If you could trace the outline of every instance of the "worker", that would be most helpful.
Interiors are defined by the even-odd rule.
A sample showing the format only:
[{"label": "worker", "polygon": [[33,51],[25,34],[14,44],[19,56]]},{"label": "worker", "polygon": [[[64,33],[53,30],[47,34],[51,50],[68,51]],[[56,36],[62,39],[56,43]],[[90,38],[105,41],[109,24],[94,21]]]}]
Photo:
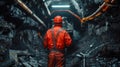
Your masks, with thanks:
[{"label": "worker", "polygon": [[49,28],[44,37],[44,48],[47,48],[49,50],[48,59],[48,67],[64,67],[65,66],[64,62],[65,64],[65,48],[70,46],[72,42],[72,40],[70,36],[67,31],[62,28],[62,22],[63,20],[61,16],[57,16],[53,19],[54,23],[54,27],[50,29]]}]

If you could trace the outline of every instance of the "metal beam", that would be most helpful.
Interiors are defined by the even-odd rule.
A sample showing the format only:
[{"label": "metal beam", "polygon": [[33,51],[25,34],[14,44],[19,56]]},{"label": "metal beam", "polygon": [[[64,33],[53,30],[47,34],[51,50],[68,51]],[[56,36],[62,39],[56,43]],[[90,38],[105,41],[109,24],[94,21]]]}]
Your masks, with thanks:
[{"label": "metal beam", "polygon": [[15,0],[15,3],[16,1],[18,5],[30,15],[32,16],[34,20],[35,20],[41,24],[45,27],[46,27],[45,23],[34,13],[20,0]]},{"label": "metal beam", "polygon": [[44,6],[45,6],[47,11],[50,16],[51,14],[51,13],[46,2],[43,0],[44,4]]}]

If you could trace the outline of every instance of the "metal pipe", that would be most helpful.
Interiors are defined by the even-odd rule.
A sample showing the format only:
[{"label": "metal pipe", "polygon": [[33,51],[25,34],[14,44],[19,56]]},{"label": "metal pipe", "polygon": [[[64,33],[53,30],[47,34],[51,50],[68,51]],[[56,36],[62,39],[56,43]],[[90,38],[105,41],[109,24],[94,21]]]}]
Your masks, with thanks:
[{"label": "metal pipe", "polygon": [[[95,12],[90,15],[86,17],[83,17],[81,21],[83,23],[89,20],[91,20],[99,16],[103,13],[108,10],[108,8],[111,6],[112,2],[113,4],[115,0],[105,0],[105,1]],[[110,2],[111,4],[107,4]]]},{"label": "metal pipe", "polygon": [[46,8],[49,15],[51,15],[51,13],[46,3],[46,2],[43,1]]},{"label": "metal pipe", "polygon": [[86,67],[86,57],[87,56],[83,55],[83,67]]},{"label": "metal pipe", "polygon": [[41,24],[45,27],[46,27],[45,23],[34,13],[20,0],[16,0],[14,1],[18,3],[17,4],[21,7],[23,8],[21,9],[23,9],[35,19],[33,20],[35,20]]},{"label": "metal pipe", "polygon": [[84,56],[83,57],[83,67],[86,67],[86,58],[88,55],[89,54],[85,54],[81,52],[80,51],[80,55]]}]

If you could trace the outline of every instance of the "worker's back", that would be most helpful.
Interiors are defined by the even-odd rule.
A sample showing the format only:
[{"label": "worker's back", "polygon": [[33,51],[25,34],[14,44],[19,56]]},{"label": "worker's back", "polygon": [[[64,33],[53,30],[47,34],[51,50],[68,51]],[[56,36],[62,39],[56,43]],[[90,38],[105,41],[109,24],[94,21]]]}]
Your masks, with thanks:
[{"label": "worker's back", "polygon": [[[55,26],[55,27],[48,30],[46,34],[44,40],[45,38],[44,42],[44,46],[46,49],[46,47],[50,50],[54,48],[54,41],[53,39],[55,36],[56,40],[56,44],[55,45],[58,50],[62,50],[66,47],[64,46],[70,46],[71,42],[71,39],[68,33],[60,27],[59,26]],[[46,41],[47,39],[47,43]],[[52,34],[53,33],[55,34]]]}]

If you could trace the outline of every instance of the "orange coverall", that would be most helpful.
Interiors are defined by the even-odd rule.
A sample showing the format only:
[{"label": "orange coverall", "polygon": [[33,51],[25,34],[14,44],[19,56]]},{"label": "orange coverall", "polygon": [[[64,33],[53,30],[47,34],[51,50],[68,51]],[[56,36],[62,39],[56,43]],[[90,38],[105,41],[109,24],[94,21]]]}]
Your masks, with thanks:
[{"label": "orange coverall", "polygon": [[[62,26],[54,26],[54,28],[50,29],[47,31],[45,36],[44,37],[44,48],[49,48],[47,49],[51,52],[49,52],[48,61],[48,67],[64,67],[64,53],[65,47],[67,47],[71,45],[71,42],[72,40],[70,36],[67,32],[67,31],[64,30],[60,27]],[[56,41],[54,44],[54,40],[52,39],[56,39]],[[61,28],[63,30],[60,31]],[[58,32],[59,31],[59,34]]]}]

